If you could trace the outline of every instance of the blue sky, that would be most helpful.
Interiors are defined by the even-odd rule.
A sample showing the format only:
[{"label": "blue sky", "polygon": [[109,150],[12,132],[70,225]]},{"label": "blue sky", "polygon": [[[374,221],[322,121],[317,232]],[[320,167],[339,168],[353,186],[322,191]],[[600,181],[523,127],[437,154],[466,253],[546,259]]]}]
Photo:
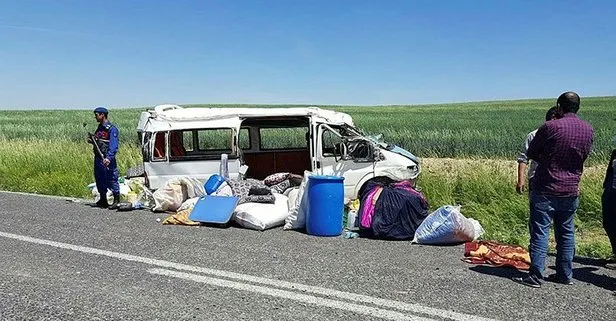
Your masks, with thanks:
[{"label": "blue sky", "polygon": [[582,96],[616,95],[616,1],[428,1],[358,1],[293,1],[248,1],[69,0],[7,1],[0,1],[0,109],[31,108],[90,108],[99,104],[111,107],[148,106],[163,103],[259,103],[302,104],[415,104],[529,98],[556,98],[562,91],[575,90]]}]

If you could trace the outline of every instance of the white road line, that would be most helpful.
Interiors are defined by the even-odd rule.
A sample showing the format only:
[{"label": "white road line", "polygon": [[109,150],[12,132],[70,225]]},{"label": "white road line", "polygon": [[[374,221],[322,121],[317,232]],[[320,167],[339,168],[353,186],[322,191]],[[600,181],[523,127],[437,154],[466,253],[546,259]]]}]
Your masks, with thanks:
[{"label": "white road line", "polygon": [[429,319],[417,316],[407,315],[396,311],[372,307],[341,301],[324,298],[277,289],[244,283],[209,277],[201,275],[174,271],[165,269],[156,268],[152,269],[148,269],[147,272],[154,274],[166,276],[223,287],[239,290],[246,291],[297,301],[313,305],[326,307],[349,311],[355,313],[391,320],[430,321],[435,319]]},{"label": "white road line", "polygon": [[128,261],[138,262],[165,268],[208,274],[213,276],[253,283],[295,291],[301,291],[307,293],[347,300],[367,304],[427,315],[459,321],[495,321],[495,319],[486,318],[468,314],[461,313],[440,309],[427,307],[417,304],[403,302],[373,297],[364,295],[297,283],[271,279],[244,274],[195,266],[115,252],[48,240],[34,238],[32,237],[8,233],[0,232],[0,236],[31,243],[46,245],[79,252],[106,256]]},{"label": "white road line", "polygon": [[65,200],[71,200],[69,201],[76,200],[82,202],[92,201],[90,199],[86,199],[71,197],[52,195],[39,194],[35,193],[21,192],[8,191],[4,190],[0,190],[0,194],[10,194],[24,196],[30,196],[48,198],[52,199]]}]

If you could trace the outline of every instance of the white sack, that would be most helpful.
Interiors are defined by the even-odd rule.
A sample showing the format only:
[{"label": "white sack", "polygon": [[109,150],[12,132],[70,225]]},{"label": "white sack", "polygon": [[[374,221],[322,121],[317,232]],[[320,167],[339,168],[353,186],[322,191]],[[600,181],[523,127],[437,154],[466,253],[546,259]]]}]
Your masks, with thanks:
[{"label": "white sack", "polygon": [[412,243],[427,244],[449,244],[461,242],[465,242],[477,240],[485,232],[478,221],[474,219],[465,217],[460,211],[460,206],[454,206],[446,205],[441,207],[426,217],[416,231]]},{"label": "white sack", "polygon": [[283,225],[288,214],[288,198],[281,194],[274,193],[275,199],[275,204],[249,202],[238,205],[234,212],[234,219],[241,227],[258,230],[264,230],[278,226]]},{"label": "white sack", "polygon": [[307,194],[305,191],[307,185],[308,179],[312,174],[310,171],[305,171],[304,174],[303,179],[299,187],[295,201],[289,208],[289,212],[287,217],[285,221],[284,230],[297,229],[301,229],[305,228],[307,207],[308,203]]},{"label": "white sack", "polygon": [[292,209],[295,205],[296,204],[299,192],[299,187],[295,187],[297,188],[291,188],[287,196],[288,198],[288,205],[289,209]]},{"label": "white sack", "polygon": [[190,198],[183,202],[181,206],[177,209],[177,213],[178,212],[192,208],[193,208],[196,203],[199,199],[199,197],[192,197],[194,198]]},{"label": "white sack", "polygon": [[201,182],[197,179],[185,176],[180,177],[176,177],[169,180],[160,188],[153,193],[155,204],[153,211],[177,211],[185,200],[195,197],[204,196],[205,194],[204,188]]}]

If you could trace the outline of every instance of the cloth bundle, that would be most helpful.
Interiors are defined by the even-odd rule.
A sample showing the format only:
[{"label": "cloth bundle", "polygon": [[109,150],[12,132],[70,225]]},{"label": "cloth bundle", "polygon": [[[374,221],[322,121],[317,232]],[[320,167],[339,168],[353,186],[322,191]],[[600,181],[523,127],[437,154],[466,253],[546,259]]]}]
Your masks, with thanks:
[{"label": "cloth bundle", "polygon": [[272,192],[286,195],[290,188],[299,186],[301,184],[303,177],[300,175],[284,172],[282,173],[276,173],[268,176],[263,181],[266,186],[269,186]]},{"label": "cloth bundle", "polygon": [[232,191],[234,196],[238,196],[239,200],[238,204],[249,203],[267,203],[271,204],[275,203],[275,198],[270,188],[260,181],[255,179],[237,180],[230,179],[226,179],[227,184],[228,184]]},{"label": "cloth bundle", "polygon": [[528,251],[519,246],[503,244],[491,241],[474,241],[465,243],[464,250],[464,257],[462,261],[473,264],[487,264],[496,267],[512,267],[519,270],[529,270],[531,261]]}]

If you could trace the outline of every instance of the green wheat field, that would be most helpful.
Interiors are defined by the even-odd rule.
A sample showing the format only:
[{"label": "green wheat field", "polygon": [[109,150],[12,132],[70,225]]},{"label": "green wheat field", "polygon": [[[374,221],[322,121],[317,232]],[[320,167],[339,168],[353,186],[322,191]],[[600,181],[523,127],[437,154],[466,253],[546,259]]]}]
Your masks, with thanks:
[{"label": "green wheat field", "polygon": [[[515,193],[516,159],[525,136],[543,123],[545,113],[554,103],[553,99],[501,101],[411,106],[319,106],[324,108],[345,112],[352,116],[357,127],[367,134],[382,134],[385,141],[398,144],[414,153],[422,160],[423,171],[418,183],[434,210],[443,205],[462,205],[462,214],[479,220],[486,232],[483,238],[524,246],[528,246],[528,196]],[[85,142],[84,122],[88,123],[88,131],[94,131],[96,127],[92,112],[88,110],[76,110],[0,111],[0,190],[6,190],[75,197],[88,197],[86,186],[94,180],[92,172],[93,158],[91,146]],[[576,232],[577,254],[603,258],[609,256],[611,249],[601,225],[601,201],[602,183],[611,151],[616,146],[612,140],[616,133],[616,97],[583,98],[579,116],[591,123],[595,131],[593,150],[587,162],[581,185],[581,204],[576,216]],[[121,143],[118,159],[121,174],[126,174],[126,169],[139,163],[141,155],[137,145],[136,125],[139,113],[147,108],[127,108],[110,110],[110,119],[120,129]],[[192,107],[288,107],[282,106],[248,105],[193,105]]]}]

